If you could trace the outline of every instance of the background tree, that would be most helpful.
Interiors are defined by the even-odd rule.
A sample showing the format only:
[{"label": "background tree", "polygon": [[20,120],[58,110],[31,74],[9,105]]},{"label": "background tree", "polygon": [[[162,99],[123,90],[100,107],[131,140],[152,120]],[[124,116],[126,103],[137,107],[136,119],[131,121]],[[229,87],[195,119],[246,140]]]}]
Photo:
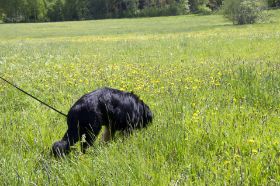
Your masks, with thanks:
[{"label": "background tree", "polygon": [[90,17],[89,4],[89,0],[78,0],[76,4],[77,5],[76,9],[78,18],[79,20],[90,19],[91,15]]},{"label": "background tree", "polygon": [[28,6],[26,1],[24,0],[2,0],[3,5],[2,7],[4,14],[4,18],[3,18],[5,22],[21,22],[25,21],[26,17],[26,13],[28,12]]},{"label": "background tree", "polygon": [[107,18],[107,17],[109,10],[108,0],[90,0],[89,3],[89,11],[92,18],[97,19]]},{"label": "background tree", "polygon": [[222,6],[223,2],[223,0],[209,0],[207,4],[208,7],[212,10],[217,10]]},{"label": "background tree", "polygon": [[77,10],[78,4],[78,0],[65,0],[64,7],[64,16],[65,20],[78,20],[79,16],[78,18],[78,8]]},{"label": "background tree", "polygon": [[207,6],[206,5],[208,1],[209,0],[189,0],[189,7],[191,12],[195,13],[199,11],[199,7],[203,6]]},{"label": "background tree", "polygon": [[1,0],[1,5],[2,11],[4,15],[4,21],[9,22],[28,22],[45,21],[47,12],[44,0]]},{"label": "background tree", "polygon": [[89,0],[65,0],[64,7],[64,19],[67,20],[80,20],[89,19],[90,17],[89,4]]},{"label": "background tree", "polygon": [[48,6],[48,10],[47,14],[50,21],[63,21],[64,19],[64,12],[63,8],[64,6],[62,0],[57,0],[57,1],[53,3],[49,3]]},{"label": "background tree", "polygon": [[119,11],[119,15],[117,16],[122,17],[133,17],[137,16],[138,12],[139,2],[138,0],[121,0],[121,4],[120,2],[118,9],[121,11]]},{"label": "background tree", "polygon": [[46,19],[47,11],[45,4],[43,0],[27,0],[25,3],[24,13],[25,15],[25,21],[31,22],[44,21]]}]

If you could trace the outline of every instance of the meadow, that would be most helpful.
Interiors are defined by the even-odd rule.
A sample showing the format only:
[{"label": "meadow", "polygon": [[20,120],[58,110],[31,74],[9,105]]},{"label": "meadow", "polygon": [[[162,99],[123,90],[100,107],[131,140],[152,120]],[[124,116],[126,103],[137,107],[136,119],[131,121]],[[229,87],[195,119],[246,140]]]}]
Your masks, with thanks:
[{"label": "meadow", "polygon": [[80,96],[97,88],[107,86],[136,93],[149,105],[154,114],[154,122],[146,129],[136,132],[126,139],[119,135],[110,144],[102,144],[99,138],[86,154],[80,153],[79,145],[75,146],[68,158],[56,159],[50,155],[50,148],[53,142],[61,138],[67,127],[65,118],[28,97],[0,80],[0,185],[227,185],[280,185],[280,179],[280,73],[280,11],[270,11],[271,17],[269,22],[252,25],[236,26],[219,15],[201,16],[191,15],[170,17],[131,19],[119,19],[73,22],[25,24],[0,24],[0,75],[14,82],[19,86],[65,113]]}]

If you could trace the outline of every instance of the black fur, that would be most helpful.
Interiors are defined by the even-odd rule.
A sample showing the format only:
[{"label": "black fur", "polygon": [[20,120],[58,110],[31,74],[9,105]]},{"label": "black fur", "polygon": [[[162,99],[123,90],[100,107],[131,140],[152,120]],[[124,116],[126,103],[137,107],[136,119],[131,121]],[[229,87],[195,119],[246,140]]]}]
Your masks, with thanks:
[{"label": "black fur", "polygon": [[110,88],[101,88],[83,96],[73,105],[68,113],[67,119],[68,129],[61,141],[56,142],[53,144],[52,151],[56,157],[70,152],[70,146],[72,146],[84,136],[86,142],[81,142],[81,146],[83,153],[88,146],[92,145],[96,137],[99,133],[103,125],[109,129],[111,137],[113,137],[116,131],[130,132],[134,129],[138,129],[146,127],[148,123],[152,122],[152,113],[148,106],[134,94]]}]

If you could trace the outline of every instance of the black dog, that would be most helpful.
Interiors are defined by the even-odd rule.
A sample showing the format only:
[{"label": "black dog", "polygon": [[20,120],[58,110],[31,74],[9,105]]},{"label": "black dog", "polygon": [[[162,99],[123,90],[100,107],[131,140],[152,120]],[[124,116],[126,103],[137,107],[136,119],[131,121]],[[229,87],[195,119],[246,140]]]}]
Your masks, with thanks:
[{"label": "black dog", "polygon": [[[77,141],[81,140],[81,148],[83,152],[91,145],[92,145],[96,137],[99,133],[102,127],[105,126],[105,131],[103,135],[103,140],[106,141],[113,137],[116,131],[121,131],[125,133],[129,133],[134,129],[138,129],[146,127],[148,123],[152,122],[152,113],[148,106],[134,94],[110,88],[102,88],[85,95],[78,100],[72,107],[68,113],[67,119],[68,129],[61,141],[56,142],[53,144],[52,151],[56,157],[70,153],[70,146],[73,146]],[[83,141],[81,137],[85,138]]]}]

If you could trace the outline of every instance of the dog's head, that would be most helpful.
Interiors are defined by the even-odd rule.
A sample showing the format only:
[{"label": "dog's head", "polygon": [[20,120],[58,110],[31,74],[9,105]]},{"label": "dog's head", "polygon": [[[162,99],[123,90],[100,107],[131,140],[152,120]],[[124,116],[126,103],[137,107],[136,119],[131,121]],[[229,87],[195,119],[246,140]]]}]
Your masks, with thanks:
[{"label": "dog's head", "polygon": [[69,153],[69,148],[70,148],[68,143],[65,141],[58,141],[54,143],[52,147],[52,154],[56,157],[62,157]]},{"label": "dog's head", "polygon": [[143,104],[143,121],[144,127],[149,123],[151,123],[153,119],[153,115],[149,107],[145,104]]}]

